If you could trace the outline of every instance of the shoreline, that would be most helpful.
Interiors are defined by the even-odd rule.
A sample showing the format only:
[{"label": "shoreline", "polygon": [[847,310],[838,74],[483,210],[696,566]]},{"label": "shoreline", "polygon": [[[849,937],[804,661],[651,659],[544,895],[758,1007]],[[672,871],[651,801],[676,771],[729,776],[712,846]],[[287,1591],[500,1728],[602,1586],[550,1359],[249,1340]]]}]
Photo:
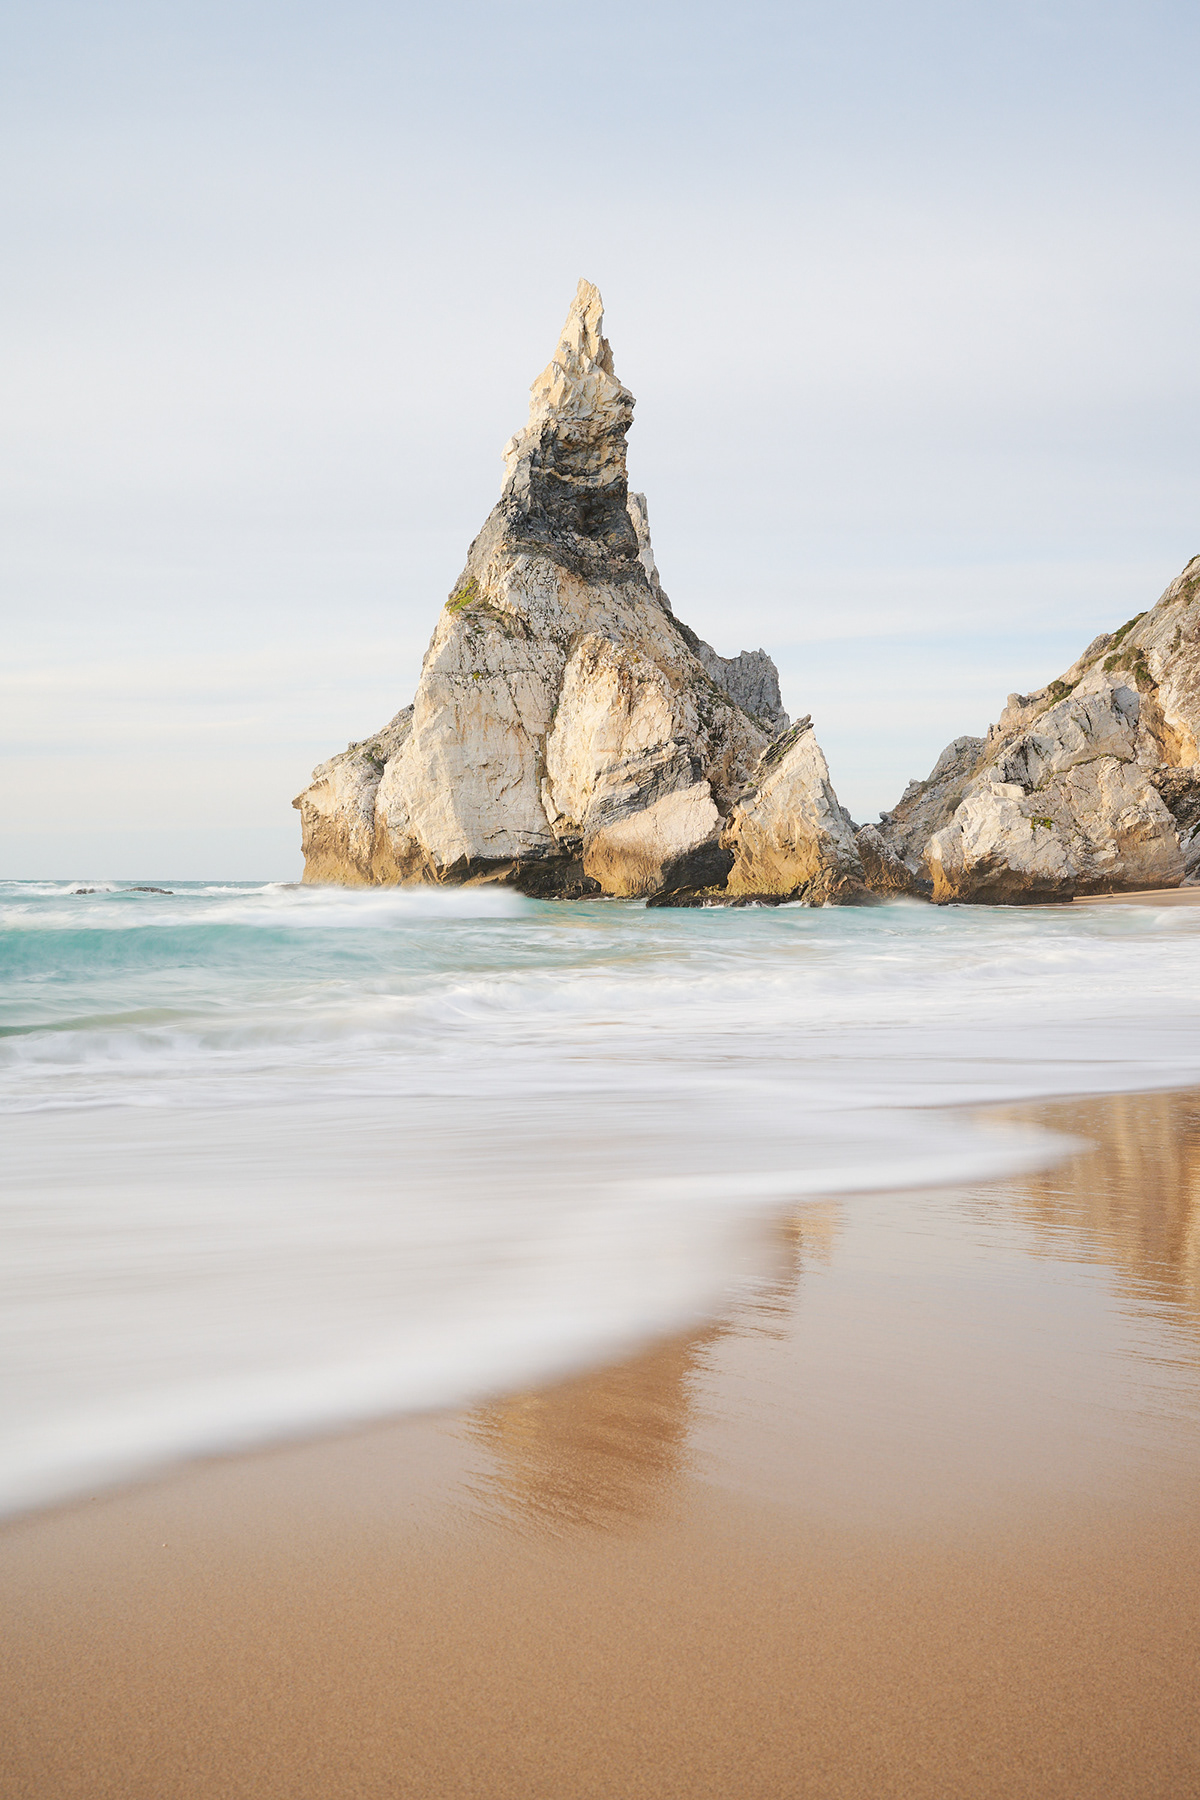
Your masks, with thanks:
[{"label": "shoreline", "polygon": [[1180,1089],[987,1109],[1100,1142],[1058,1169],[954,1189],[803,1204],[781,1222],[764,1278],[720,1320],[616,1365],[485,1405],[192,1464],[118,1492],[16,1519],[0,1528],[0,1575],[10,1619],[5,1681],[16,1728],[0,1756],[13,1799],[359,1800],[361,1796],[681,1797],[785,1795],[1159,1796],[1189,1790],[1200,1770],[1195,1720],[1200,1372],[1200,1093]]},{"label": "shoreline", "polygon": [[[73,1486],[0,1509],[0,1530],[62,1511],[120,1497],[214,1463],[290,1452],[430,1419],[452,1419],[518,1390],[510,1376],[508,1384],[487,1386],[470,1399],[418,1399],[281,1428],[271,1422],[249,1436],[242,1427],[207,1445],[153,1454],[124,1473],[97,1473],[89,1480],[75,1476]],[[828,1171],[829,1186],[813,1186],[809,1170],[769,1168],[764,1176],[739,1175],[739,1188],[755,1195],[760,1212],[734,1257],[744,1279],[755,1257],[753,1245],[781,1229],[783,1221],[798,1209],[883,1195],[897,1200],[928,1187],[935,1191],[1019,1179],[1026,1169],[1035,1174],[1077,1157],[1079,1140],[1062,1131],[1063,1148],[1056,1152],[1049,1146],[1000,1159],[1011,1167],[996,1175],[994,1158],[988,1155],[972,1169],[960,1162],[953,1176],[926,1170],[890,1187],[854,1174],[849,1185],[842,1185],[846,1172],[834,1164]],[[966,1101],[906,1102],[904,1112],[930,1112],[948,1121],[1012,1123],[1017,1129],[1053,1108],[1152,1098],[1188,1097],[1193,1089],[1173,1075],[1160,1085],[1134,1090],[1067,1089],[1035,1096]],[[569,1354],[555,1371],[524,1378],[534,1391],[618,1364],[662,1340],[653,1330],[583,1354]],[[710,1296],[702,1311],[684,1309],[693,1329],[704,1330],[736,1305],[728,1291],[723,1300]],[[719,1190],[724,1177],[709,1174],[682,1181],[692,1191]],[[647,1193],[680,1185],[677,1177],[639,1182]],[[290,1107],[276,1108],[290,1125]],[[325,1180],[334,1179],[334,1168],[323,1169]],[[680,1324],[663,1328],[669,1333],[686,1328]],[[118,1137],[124,1139],[124,1121],[119,1122]],[[726,1287],[731,1279],[731,1265],[725,1269]]]}]

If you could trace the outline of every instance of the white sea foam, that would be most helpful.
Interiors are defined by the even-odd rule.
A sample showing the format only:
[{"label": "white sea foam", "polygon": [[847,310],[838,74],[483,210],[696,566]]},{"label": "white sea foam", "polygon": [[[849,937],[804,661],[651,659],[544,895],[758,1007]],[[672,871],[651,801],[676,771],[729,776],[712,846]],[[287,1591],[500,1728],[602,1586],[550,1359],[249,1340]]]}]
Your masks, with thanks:
[{"label": "white sea foam", "polygon": [[700,1317],[753,1270],[763,1212],[797,1197],[992,1176],[1058,1152],[1044,1136],[1005,1134],[935,1110],[950,1103],[1180,1083],[1200,1078],[1199,918],[1181,909],[656,912],[633,904],[544,905],[494,890],[349,892],[192,884],[167,895],[0,883],[6,1251],[1,1326],[11,1379],[0,1412],[0,1509],[40,1504],[189,1455],[417,1407],[455,1403],[579,1364]]}]

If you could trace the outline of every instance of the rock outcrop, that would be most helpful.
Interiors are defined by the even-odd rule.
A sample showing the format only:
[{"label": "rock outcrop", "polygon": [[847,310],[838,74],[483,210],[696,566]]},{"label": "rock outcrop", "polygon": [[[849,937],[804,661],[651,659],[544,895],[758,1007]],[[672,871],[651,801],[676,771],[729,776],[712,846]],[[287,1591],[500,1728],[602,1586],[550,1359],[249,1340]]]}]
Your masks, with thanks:
[{"label": "rock outcrop", "polygon": [[723,659],[676,618],[655,566],[644,496],[628,493],[625,446],[635,401],[615,375],[598,290],[582,280],[552,361],[533,385],[528,425],[506,445],[504,488],[439,616],[414,701],[378,733],[322,764],[300,797],[306,881],[358,884],[503,881],[544,896],[719,894],[808,898],[814,903],[862,892],[859,853],[808,724],[788,736],[775,666],[763,650]]},{"label": "rock outcrop", "polygon": [[857,902],[865,898],[862,864],[852,823],[836,798],[826,762],[806,716],[768,748],[732,815],[724,837],[734,859],[726,885],[730,895],[781,898],[799,894],[811,904]]},{"label": "rock outcrop", "polygon": [[[960,737],[946,748],[925,781],[910,783],[897,806],[870,830],[887,855],[892,876],[905,871],[915,892],[927,879],[934,899],[1011,903],[1174,886],[1200,876],[1200,562],[1195,557],[1151,609],[1096,639],[1064,675],[1031,695],[1013,694],[986,738]],[[862,832],[858,843],[870,885],[885,888]]]}]

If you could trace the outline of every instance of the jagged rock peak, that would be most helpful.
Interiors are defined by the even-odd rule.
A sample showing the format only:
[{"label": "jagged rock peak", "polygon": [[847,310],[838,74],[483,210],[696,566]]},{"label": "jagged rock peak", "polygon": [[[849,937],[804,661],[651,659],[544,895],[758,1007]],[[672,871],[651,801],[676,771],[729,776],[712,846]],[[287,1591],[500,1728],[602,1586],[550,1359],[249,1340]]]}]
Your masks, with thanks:
[{"label": "jagged rock peak", "polygon": [[505,499],[523,500],[537,485],[538,474],[551,474],[570,484],[599,488],[621,487],[623,506],[626,477],[626,435],[632,422],[634,397],[615,376],[611,348],[603,333],[603,300],[595,285],[581,278],[553,357],[532,385],[528,424],[505,444]]},{"label": "jagged rock peak", "polygon": [[531,422],[540,410],[564,410],[573,403],[575,410],[599,389],[594,379],[597,373],[608,376],[614,389],[621,388],[615,377],[611,346],[602,331],[604,315],[603,301],[597,286],[580,277],[555,354],[531,387]]},{"label": "jagged rock peak", "polygon": [[508,478],[438,616],[413,702],[378,733],[323,763],[299,798],[307,880],[355,883],[506,881],[542,895],[675,895],[844,901],[861,887],[861,864],[812,734],[756,782],[755,771],[785,718],[774,665],[761,650],[721,659],[673,614],[657,575],[644,496],[628,496],[624,447],[634,400],[614,375],[598,290],[581,281],[551,363],[533,385],[528,424],[505,449]]},{"label": "jagged rock peak", "polygon": [[639,558],[646,572],[651,591],[668,612],[673,612],[670,602],[662,587],[650,536],[647,500],[645,494],[629,491],[627,497],[627,508],[637,537]]}]

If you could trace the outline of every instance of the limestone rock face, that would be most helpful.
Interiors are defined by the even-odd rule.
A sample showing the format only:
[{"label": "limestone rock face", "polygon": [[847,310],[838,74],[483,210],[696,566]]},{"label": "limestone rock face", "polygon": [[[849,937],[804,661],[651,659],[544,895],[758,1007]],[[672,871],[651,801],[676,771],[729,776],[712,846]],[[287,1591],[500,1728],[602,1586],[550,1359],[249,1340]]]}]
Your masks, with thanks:
[{"label": "limestone rock face", "polygon": [[926,899],[932,897],[932,883],[924,876],[908,867],[885,842],[877,828],[868,824],[859,828],[856,834],[856,842],[863,869],[863,878],[870,892],[886,898],[906,895]]},{"label": "limestone rock face", "polygon": [[1153,607],[1113,633],[1099,636],[1063,676],[1032,695],[1012,695],[986,739],[959,737],[945,750],[925,782],[911,782],[893,812],[882,817],[876,832],[885,849],[916,880],[928,876],[935,899],[1010,902],[1064,899],[1080,894],[1175,886],[1200,874],[1200,557],[1193,560]]},{"label": "limestone rock face", "polygon": [[881,818],[877,832],[887,851],[907,866],[915,876],[921,869],[925,847],[932,833],[948,822],[964,796],[987,740],[979,737],[961,736],[952,741],[941,754],[926,780],[911,779],[895,809]]},{"label": "limestone rock face", "polygon": [[306,880],[327,882],[370,881],[375,842],[375,811],[379,786],[389,758],[397,753],[411,729],[413,708],[409,705],[373,738],[356,744],[314,769],[312,785],[294,802],[301,812]]},{"label": "limestone rock face", "polygon": [[777,667],[765,650],[743,651],[733,658],[723,658],[701,639],[695,653],[711,679],[731,697],[746,713],[764,723],[775,733],[785,733],[789,728],[790,720],[782,704]]},{"label": "limestone rock face", "polygon": [[724,837],[733,859],[726,890],[733,896],[795,897],[809,904],[853,903],[866,898],[863,866],[852,824],[832,789],[827,764],[811,729],[811,720],[805,717],[765,752],[751,787],[735,809]]},{"label": "limestone rock face", "polygon": [[[532,389],[528,425],[506,445],[504,488],[438,618],[413,704],[376,735],[322,764],[300,797],[306,881],[377,883],[503,880],[542,895],[646,894],[720,884],[739,855],[727,840],[730,817],[785,718],[774,664],[761,650],[723,660],[676,619],[657,575],[644,497],[627,491],[625,442],[635,402],[614,374],[598,290],[581,281],[553,358]],[[814,744],[787,788],[800,805],[809,776],[817,785],[790,832],[798,845],[811,813],[817,847],[801,858],[804,885],[819,881],[824,846],[835,844],[824,824],[828,773]]]}]

